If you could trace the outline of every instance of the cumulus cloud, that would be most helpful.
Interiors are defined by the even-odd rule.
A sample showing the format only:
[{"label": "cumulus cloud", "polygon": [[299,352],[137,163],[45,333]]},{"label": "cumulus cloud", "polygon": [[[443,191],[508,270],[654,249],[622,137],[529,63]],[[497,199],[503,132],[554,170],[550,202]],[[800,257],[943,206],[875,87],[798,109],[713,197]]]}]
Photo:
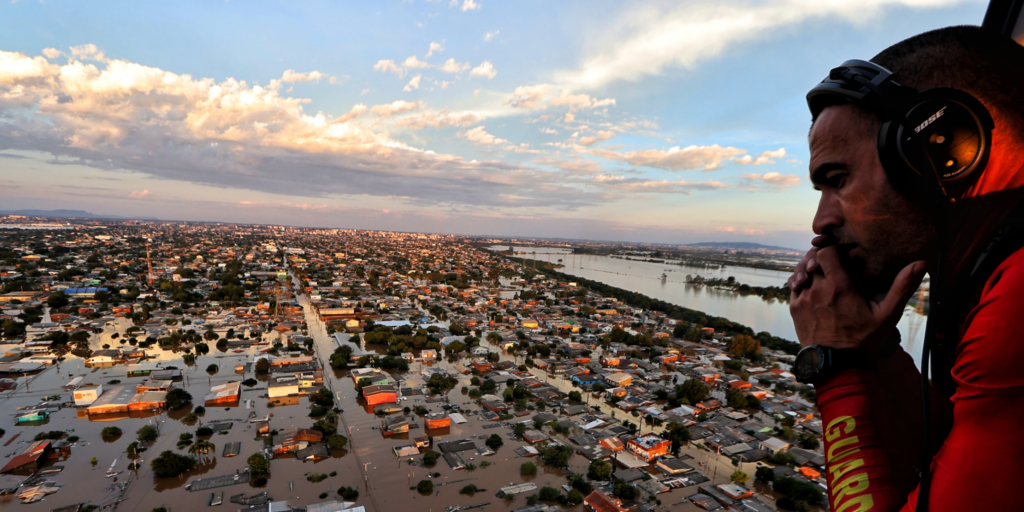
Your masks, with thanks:
[{"label": "cumulus cloud", "polygon": [[134,199],[149,199],[152,195],[148,189],[140,191],[133,191],[129,194],[129,198]]},{"label": "cumulus cloud", "polygon": [[785,148],[780,148],[777,150],[773,150],[765,151],[756,157],[752,157],[751,155],[745,155],[737,159],[735,163],[746,165],[776,164],[775,158],[781,158],[785,156],[786,152]]},{"label": "cumulus cloud", "polygon": [[500,34],[500,30],[497,30],[493,31],[489,31],[485,33],[484,38],[483,38],[485,42],[488,42],[495,37]]},{"label": "cumulus cloud", "polygon": [[379,71],[387,73],[390,72],[395,74],[401,78],[405,76],[405,71],[402,67],[397,66],[393,60],[389,59],[384,60],[382,59],[375,64],[373,68],[375,71]]},{"label": "cumulus cloud", "polygon": [[549,104],[553,106],[567,106],[572,110],[597,108],[607,106],[614,106],[617,101],[613,98],[609,98],[598,100],[586,94],[571,94],[567,91],[563,91],[561,95],[550,100]]},{"label": "cumulus cloud", "polygon": [[742,175],[742,179],[751,184],[763,185],[769,187],[782,188],[795,186],[799,184],[800,179],[797,175],[783,174],[776,172],[767,172],[769,173],[759,174],[752,173]]},{"label": "cumulus cloud", "polygon": [[478,66],[474,68],[470,71],[470,76],[484,78],[489,79],[493,79],[497,74],[497,72],[490,61],[484,61]]},{"label": "cumulus cloud", "polygon": [[585,58],[579,68],[560,72],[555,75],[558,84],[571,89],[596,89],[618,80],[636,81],[646,76],[658,74],[668,67],[691,68],[701,61],[718,56],[729,47],[777,33],[784,27],[797,25],[813,19],[836,18],[858,24],[879,15],[885,8],[899,5],[917,8],[939,7],[956,4],[963,0],[836,0],[832,1],[768,0],[754,4],[744,3],[700,1],[678,4],[670,3],[641,6],[628,5],[628,13],[615,17],[617,24],[602,31],[617,36],[605,38],[606,42]]},{"label": "cumulus cloud", "polygon": [[505,103],[515,108],[534,109],[543,108],[542,101],[545,95],[549,93],[551,89],[551,84],[536,84],[538,85],[522,86],[516,87],[511,96]]},{"label": "cumulus cloud", "polygon": [[[461,7],[461,11],[465,12],[473,10],[478,10],[482,7],[473,0],[464,0]],[[459,0],[453,0],[453,3],[457,5]]]},{"label": "cumulus cloud", "polygon": [[410,116],[403,119],[398,122],[398,126],[407,127],[414,130],[420,130],[430,126],[438,129],[450,126],[455,126],[462,127],[471,125],[481,120],[481,116],[477,113],[468,111],[456,113],[452,113],[442,109],[440,112],[429,111],[417,116]]},{"label": "cumulus cloud", "polygon": [[[565,185],[562,174],[498,161],[467,161],[458,156],[414,147],[391,138],[387,132],[361,126],[354,121],[370,109],[358,103],[341,115],[305,111],[310,99],[281,96],[280,86],[264,86],[231,78],[220,80],[194,77],[115,58],[104,61],[101,65],[74,58],[63,64],[51,63],[47,58],[0,50],[0,152],[21,151],[51,155],[53,161],[107,169],[119,169],[161,179],[303,197],[361,195],[404,198],[413,204],[503,207],[552,207],[573,209],[604,202],[600,192]],[[461,114],[445,114],[461,125],[472,119]],[[482,129],[468,136],[480,141],[488,140]],[[386,106],[394,114],[394,102]],[[504,143],[495,137],[491,144]]]},{"label": "cumulus cloud", "polygon": [[103,52],[98,49],[95,44],[87,44],[83,45],[71,47],[71,55],[73,59],[88,60],[92,60],[101,62],[105,62],[106,58]]},{"label": "cumulus cloud", "polygon": [[484,126],[479,126],[468,130],[458,132],[458,136],[476,144],[484,145],[497,144],[504,144],[508,142],[507,140],[495,137],[495,136],[486,132]]},{"label": "cumulus cloud", "polygon": [[599,186],[620,192],[629,193],[645,193],[678,194],[688,195],[695,191],[706,191],[724,189],[730,187],[726,184],[718,181],[711,180],[694,182],[685,180],[653,180],[638,178],[629,178],[622,176],[607,174],[599,174],[591,176],[591,180]]},{"label": "cumulus cloud", "polygon": [[47,48],[43,50],[43,54],[48,58],[53,59],[62,55],[64,53],[54,48]]},{"label": "cumulus cloud", "polygon": [[298,73],[291,69],[287,69],[283,74],[281,78],[282,82],[292,83],[305,82],[316,82],[327,76],[319,71],[314,71],[302,73]]},{"label": "cumulus cloud", "polygon": [[405,59],[402,64],[403,67],[409,69],[416,69],[429,68],[430,64],[426,62],[420,61],[419,62],[418,58],[414,55]]},{"label": "cumulus cloud", "polygon": [[450,73],[455,74],[460,73],[464,71],[470,67],[470,63],[458,63],[453,57],[444,62],[441,66],[437,68],[446,73]]},{"label": "cumulus cloud", "polygon": [[423,75],[415,75],[407,84],[403,89],[406,92],[410,92],[415,89],[419,89],[421,80]]},{"label": "cumulus cloud", "polygon": [[435,52],[438,53],[442,52],[445,49],[442,43],[435,42],[431,42],[429,46],[428,52],[426,53],[425,58],[431,57]]},{"label": "cumulus cloud", "polygon": [[589,146],[597,142],[611,139],[616,136],[615,132],[609,131],[599,131],[596,135],[592,136],[586,136],[579,138],[579,143],[584,146]]},{"label": "cumulus cloud", "polygon": [[398,100],[388,104],[376,105],[369,110],[383,119],[396,114],[417,110],[424,106],[424,102],[419,100],[410,102],[403,100]]},{"label": "cumulus cloud", "polygon": [[747,151],[733,147],[723,147],[715,144],[707,146],[701,146],[693,145],[682,148],[676,146],[666,150],[639,150],[620,153],[615,151],[600,149],[593,149],[589,152],[594,155],[609,159],[623,161],[635,166],[644,166],[674,171],[689,170],[700,170],[707,171],[719,168],[724,162],[733,160]]}]

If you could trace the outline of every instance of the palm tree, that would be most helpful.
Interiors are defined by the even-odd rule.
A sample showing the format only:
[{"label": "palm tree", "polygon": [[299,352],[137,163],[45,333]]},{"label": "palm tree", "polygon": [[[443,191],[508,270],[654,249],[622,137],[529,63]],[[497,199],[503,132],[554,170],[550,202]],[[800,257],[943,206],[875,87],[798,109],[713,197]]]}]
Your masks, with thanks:
[{"label": "palm tree", "polygon": [[211,454],[212,458],[216,448],[214,444],[208,441],[198,440],[189,447],[189,453],[193,456],[201,455],[201,459],[205,462],[207,453]]}]

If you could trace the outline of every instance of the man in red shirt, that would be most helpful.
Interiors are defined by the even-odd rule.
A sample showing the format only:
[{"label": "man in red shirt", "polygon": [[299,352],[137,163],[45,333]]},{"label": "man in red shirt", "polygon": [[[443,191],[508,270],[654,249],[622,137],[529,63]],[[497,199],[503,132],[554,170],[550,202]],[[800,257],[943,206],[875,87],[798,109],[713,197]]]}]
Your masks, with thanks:
[{"label": "man in red shirt", "polygon": [[[940,29],[902,41],[865,63],[847,62],[808,96],[814,120],[810,135],[811,179],[821,196],[812,227],[818,237],[788,283],[793,291],[790,308],[802,347],[793,372],[815,385],[822,418],[829,505],[834,512],[914,510],[918,502],[923,466],[928,463],[927,507],[932,511],[1021,510],[1024,504],[1014,491],[1019,487],[1018,465],[1024,458],[1024,249],[1024,236],[1004,254],[981,260],[993,240],[1012,239],[1024,199],[1024,47],[974,26]],[[933,292],[942,294],[941,312],[932,315],[929,330],[934,332],[936,361],[928,388],[930,453],[923,457],[922,379],[910,356],[900,348],[896,322],[927,271]],[[955,108],[937,109],[909,123],[913,115],[900,110],[899,101],[888,102],[891,93],[938,88],[952,88],[977,98],[977,118],[950,119]],[[980,128],[966,140],[984,154],[969,166],[953,156],[937,160],[933,149],[950,144],[939,125],[974,119]],[[929,134],[930,140],[920,141],[920,159],[914,160],[915,146],[893,151],[892,144],[913,143],[914,134]],[[905,121],[903,131],[889,138],[893,122]]]}]

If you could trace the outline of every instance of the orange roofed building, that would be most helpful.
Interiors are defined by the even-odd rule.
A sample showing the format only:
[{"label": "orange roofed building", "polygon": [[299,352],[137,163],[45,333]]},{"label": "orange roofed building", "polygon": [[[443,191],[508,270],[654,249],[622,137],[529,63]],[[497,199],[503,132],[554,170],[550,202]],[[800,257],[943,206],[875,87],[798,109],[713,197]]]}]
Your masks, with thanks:
[{"label": "orange roofed building", "polygon": [[594,491],[584,499],[584,504],[586,508],[594,512],[625,512],[626,509],[622,508],[622,504],[621,500],[609,496],[599,491]]},{"label": "orange roofed building", "polygon": [[367,386],[362,389],[363,395],[368,405],[375,406],[380,404],[397,403],[397,391],[392,385],[375,385],[373,386]]}]

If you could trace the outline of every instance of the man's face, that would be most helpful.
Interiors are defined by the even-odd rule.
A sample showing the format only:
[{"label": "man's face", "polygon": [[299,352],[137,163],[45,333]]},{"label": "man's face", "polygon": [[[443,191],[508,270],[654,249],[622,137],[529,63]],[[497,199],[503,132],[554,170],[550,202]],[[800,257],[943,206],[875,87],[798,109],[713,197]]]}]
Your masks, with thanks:
[{"label": "man's face", "polygon": [[894,189],[884,170],[877,154],[876,139],[879,124],[872,116],[851,105],[827,107],[819,116],[812,129],[810,139],[811,160],[810,164],[811,180],[821,196],[813,224],[814,233],[825,236],[825,245],[837,245],[846,269],[866,291],[887,290],[900,269],[914,260],[926,259],[935,238],[935,232],[924,211]]}]

